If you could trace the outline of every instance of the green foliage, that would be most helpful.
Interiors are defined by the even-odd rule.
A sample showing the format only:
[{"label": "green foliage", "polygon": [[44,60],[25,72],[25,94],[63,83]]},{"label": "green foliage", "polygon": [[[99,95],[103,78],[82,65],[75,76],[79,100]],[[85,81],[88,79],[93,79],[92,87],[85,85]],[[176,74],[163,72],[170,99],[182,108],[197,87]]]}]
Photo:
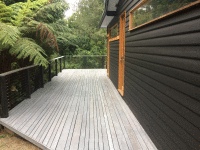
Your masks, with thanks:
[{"label": "green foliage", "polygon": [[106,31],[103,29],[99,29],[98,26],[103,10],[104,6],[102,0],[80,0],[79,4],[78,5],[77,12],[71,16],[68,20],[68,27],[73,31],[73,35],[70,40],[71,41],[77,46],[76,51],[75,49],[74,54],[80,55],[99,55],[103,54],[103,56],[106,52],[105,46],[106,40]]},{"label": "green foliage", "polygon": [[2,0],[6,5],[10,5],[14,3],[21,2],[26,2],[28,0]]},{"label": "green foliage", "polygon": [[37,45],[33,39],[25,38],[20,38],[10,50],[11,55],[15,55],[18,59],[22,59],[29,58],[29,61],[34,62],[34,64],[37,64],[42,65],[46,67],[47,67],[48,63],[48,62],[44,56],[46,56],[45,52],[38,44]]},{"label": "green foliage", "polygon": [[32,2],[29,0],[25,3],[23,3],[21,2],[10,5],[10,6],[13,10],[13,11],[12,15],[13,19],[12,21],[13,25],[18,26],[22,26],[26,24],[26,23],[30,21],[31,17],[32,17],[36,14],[34,13],[39,10],[43,5],[47,4],[48,0],[37,0]]},{"label": "green foliage", "polygon": [[[20,66],[22,67],[31,64],[37,64],[47,66],[48,62],[47,60],[51,58],[54,54],[58,57],[58,46],[64,45],[64,42],[67,41],[67,33],[64,37],[62,32],[67,31],[67,28],[62,25],[64,14],[65,9],[69,7],[64,0],[24,0],[12,0],[6,1],[6,6],[3,0],[0,0],[0,60],[9,65],[6,65],[0,64],[1,68],[5,66],[8,67],[0,70],[7,71],[12,68],[12,64],[17,64],[14,66]],[[59,38],[59,45],[58,45],[57,38]],[[27,62],[25,63],[19,63],[21,62]]]},{"label": "green foliage", "polygon": [[94,56],[90,55],[91,56],[83,55],[75,55],[73,56],[67,56],[67,68],[72,69],[82,69],[86,68],[84,69],[93,68],[105,68],[106,60],[106,56],[97,56],[99,55]]},{"label": "green foliage", "polygon": [[35,15],[34,18],[35,20],[47,23],[52,23],[59,19],[65,18],[64,17],[64,10],[65,12],[68,8],[68,4],[63,0],[58,0],[60,1],[53,2],[47,5],[46,5],[39,10]]},{"label": "green foliage", "polygon": [[13,9],[14,10],[12,15],[13,17],[13,22],[12,20],[13,25],[17,26],[21,26],[25,23],[23,22],[25,17],[29,17],[27,16],[30,15],[32,12],[28,6],[28,3],[17,3],[15,4],[14,4],[11,6]]},{"label": "green foliage", "polygon": [[99,21],[101,17],[103,11],[104,5],[102,0],[80,0],[79,4],[78,5],[78,10],[77,12],[76,19],[80,21],[82,23],[78,25],[81,27],[90,27],[91,29],[98,28]]},{"label": "green foliage", "polygon": [[6,23],[0,23],[0,51],[6,48],[12,47],[16,42],[19,38],[20,37],[20,33],[17,27],[5,24]]},{"label": "green foliage", "polygon": [[[64,19],[64,13],[68,8],[68,4],[63,0],[8,0],[6,1],[0,0],[0,52],[5,54],[0,56],[0,60],[11,64],[15,64],[15,66],[20,66],[20,61],[25,61],[30,60],[28,62],[22,64],[39,64],[47,67],[48,61],[46,61],[52,57],[50,56],[58,56],[58,49],[61,55],[72,54],[81,54],[94,55],[105,54],[105,40],[106,34],[105,30],[98,29],[98,23],[100,19],[101,15],[103,11],[103,0],[81,0],[78,6],[77,12],[73,16],[67,20]],[[1,63],[0,67],[2,67]]]},{"label": "green foliage", "polygon": [[39,35],[40,40],[44,43],[48,44],[50,47],[55,48],[56,48],[57,51],[59,51],[59,48],[58,47],[56,38],[53,33],[45,24],[41,23],[37,26],[36,37],[38,37]]},{"label": "green foliage", "polygon": [[3,23],[11,22],[11,13],[13,12],[12,8],[7,6],[2,2],[0,0],[0,22],[5,22]]}]

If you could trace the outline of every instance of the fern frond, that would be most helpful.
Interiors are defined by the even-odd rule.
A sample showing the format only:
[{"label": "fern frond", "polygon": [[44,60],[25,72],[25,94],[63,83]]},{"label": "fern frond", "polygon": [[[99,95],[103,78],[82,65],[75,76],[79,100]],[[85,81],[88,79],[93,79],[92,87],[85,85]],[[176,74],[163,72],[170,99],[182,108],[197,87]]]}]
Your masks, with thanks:
[{"label": "fern frond", "polygon": [[54,34],[45,24],[41,23],[37,26],[36,36],[41,38],[40,39],[40,40],[45,43],[49,45],[50,47],[55,48],[58,52],[59,50],[56,38]]},{"label": "fern frond", "polygon": [[11,22],[11,15],[12,11],[13,11],[11,7],[7,6],[3,3],[0,1],[0,22],[9,23]]},{"label": "fern frond", "polygon": [[66,37],[60,36],[57,37],[58,44],[63,46],[66,45],[72,45],[76,47],[78,47],[78,45],[70,39]]},{"label": "fern frond", "polygon": [[16,3],[9,6],[14,10],[12,14],[13,18],[13,19],[12,23],[16,26],[22,26],[24,22],[23,23],[24,18],[32,14],[32,12],[30,8],[28,6],[28,2],[26,3],[18,2],[20,3]]},{"label": "fern frond", "polygon": [[22,26],[27,23],[27,19],[25,18],[30,18],[34,16],[35,12],[40,9],[43,5],[47,4],[48,0],[39,0],[33,1],[27,0],[29,1],[22,3],[24,2],[13,3],[15,4],[10,5],[10,6],[14,11],[12,13],[12,19],[13,17],[12,23],[17,26]]},{"label": "fern frond", "polygon": [[0,23],[0,47],[3,48],[7,48],[14,45],[19,38],[20,37],[20,33],[17,27],[5,24],[6,23]]},{"label": "fern frond", "polygon": [[29,58],[29,60],[35,64],[45,66],[43,67],[47,67],[48,63],[47,59],[45,57],[46,55],[44,50],[37,44],[36,44],[34,40],[27,38],[22,38],[18,40],[15,44],[10,50],[11,51],[9,51],[11,55],[15,55],[18,59],[22,59]]},{"label": "fern frond", "polygon": [[29,3],[29,8],[32,10],[37,11],[38,10],[43,6],[48,3],[48,0],[36,0]]},{"label": "fern frond", "polygon": [[66,21],[62,19],[58,20],[55,22],[48,25],[51,26],[55,32],[59,34],[59,35],[62,34],[73,32],[72,31],[67,25]]},{"label": "fern frond", "polygon": [[64,16],[64,11],[65,11],[69,8],[67,3],[63,1],[61,2],[59,2],[51,3],[43,7],[35,14],[34,19],[38,21],[48,23],[52,23],[56,21],[54,20],[62,19]]}]

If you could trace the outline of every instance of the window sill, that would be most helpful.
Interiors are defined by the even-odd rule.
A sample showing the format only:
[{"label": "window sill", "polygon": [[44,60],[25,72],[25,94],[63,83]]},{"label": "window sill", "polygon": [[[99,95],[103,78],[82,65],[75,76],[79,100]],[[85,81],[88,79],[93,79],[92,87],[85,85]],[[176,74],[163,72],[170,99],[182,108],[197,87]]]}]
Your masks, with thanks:
[{"label": "window sill", "polygon": [[119,40],[119,36],[116,36],[116,37],[109,39],[109,43],[110,42],[114,41]]}]

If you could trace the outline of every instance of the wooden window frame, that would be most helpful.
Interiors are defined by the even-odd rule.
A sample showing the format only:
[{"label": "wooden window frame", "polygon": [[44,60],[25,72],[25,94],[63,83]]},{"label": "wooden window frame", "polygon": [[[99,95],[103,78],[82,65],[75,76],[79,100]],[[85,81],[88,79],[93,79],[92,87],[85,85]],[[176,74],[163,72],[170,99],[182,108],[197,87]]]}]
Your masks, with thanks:
[{"label": "wooden window frame", "polygon": [[[119,40],[119,26],[117,22],[116,24],[112,26],[109,30],[110,35],[109,42]],[[118,35],[114,37],[111,37],[111,30],[116,27],[117,25],[118,27]]]},{"label": "wooden window frame", "polygon": [[132,22],[133,22],[133,18],[132,16],[134,11],[135,11],[140,7],[145,4],[148,0],[140,0],[138,4],[131,10],[130,9],[129,16],[129,31],[131,31],[135,29],[139,28],[154,22],[165,18],[169,16],[184,10],[189,8],[190,7],[191,7],[200,3],[200,0],[198,0],[187,5],[175,10],[165,14],[161,16],[151,20],[147,22],[142,24],[135,27],[133,27]]}]

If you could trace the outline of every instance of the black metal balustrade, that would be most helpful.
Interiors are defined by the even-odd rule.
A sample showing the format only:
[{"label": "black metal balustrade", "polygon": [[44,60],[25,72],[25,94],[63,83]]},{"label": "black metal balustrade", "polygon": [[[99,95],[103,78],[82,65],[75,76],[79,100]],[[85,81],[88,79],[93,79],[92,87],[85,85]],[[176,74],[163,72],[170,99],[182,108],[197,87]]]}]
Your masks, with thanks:
[{"label": "black metal balustrade", "polygon": [[60,57],[52,59],[49,63],[49,65],[46,71],[45,69],[45,72],[48,72],[48,81],[51,81],[51,77],[52,79],[55,75],[56,77],[58,73],[63,71],[62,70],[64,67],[65,69],[65,57],[63,56]]},{"label": "black metal balustrade", "polygon": [[14,70],[4,73],[0,74],[0,104],[1,108],[0,115],[3,119],[4,118],[8,117],[8,112],[18,104],[22,101],[27,98],[30,98],[32,93],[34,92],[38,89],[43,87],[45,83],[49,81],[60,72],[61,72],[64,67],[65,69],[65,57],[61,56],[50,61],[48,67],[44,69],[42,66],[34,65]]},{"label": "black metal balustrade", "polygon": [[76,69],[97,68],[106,68],[106,56],[104,55],[95,55],[91,56],[85,55],[76,55],[74,56],[63,56],[50,60],[47,68],[43,68],[42,66],[34,65],[14,70],[4,73],[0,74],[0,117],[5,118],[9,116],[8,112],[18,104],[22,101],[27,98],[30,98],[32,93],[36,91],[38,89],[43,87],[45,83],[49,82],[55,76],[65,68],[70,69]]}]

